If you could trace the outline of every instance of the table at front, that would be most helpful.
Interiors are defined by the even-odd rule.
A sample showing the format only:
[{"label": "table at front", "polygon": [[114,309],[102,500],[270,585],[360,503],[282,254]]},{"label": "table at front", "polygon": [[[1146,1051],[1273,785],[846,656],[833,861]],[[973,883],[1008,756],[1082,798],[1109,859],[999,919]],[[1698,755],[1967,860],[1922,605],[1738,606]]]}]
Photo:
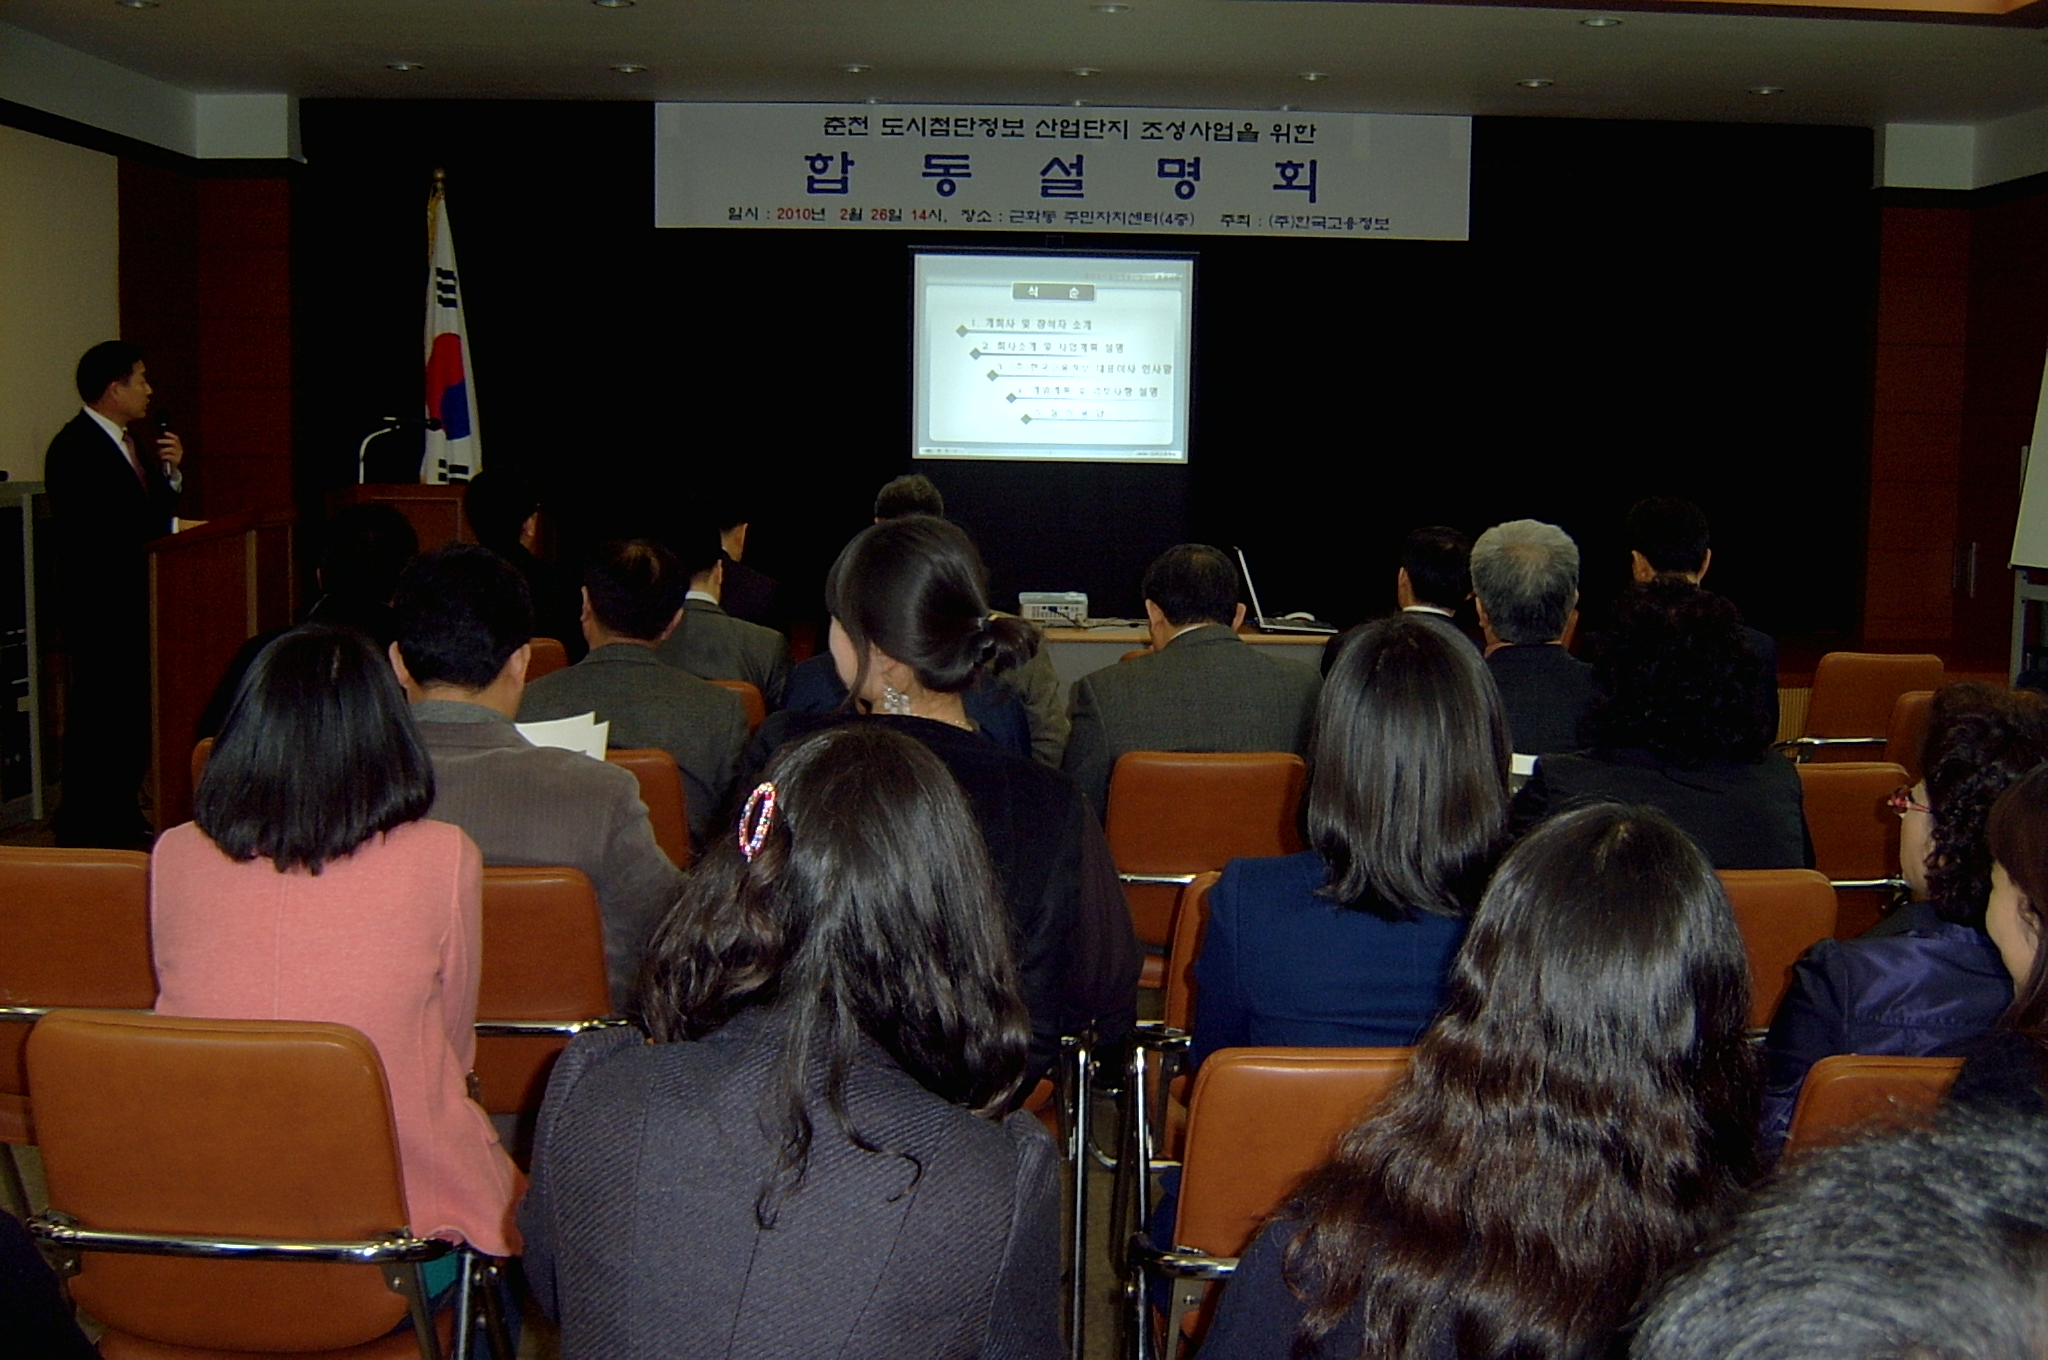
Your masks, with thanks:
[{"label": "table at front", "polygon": [[[1143,629],[1107,627],[1103,628],[1046,628],[1042,632],[1059,680],[1062,706],[1066,704],[1067,689],[1074,681],[1094,671],[1116,663],[1126,652],[1150,645],[1150,634]],[[1239,635],[1248,644],[1280,648],[1276,655],[1301,664],[1320,667],[1321,649],[1328,639],[1323,635],[1265,634],[1246,630]]]}]

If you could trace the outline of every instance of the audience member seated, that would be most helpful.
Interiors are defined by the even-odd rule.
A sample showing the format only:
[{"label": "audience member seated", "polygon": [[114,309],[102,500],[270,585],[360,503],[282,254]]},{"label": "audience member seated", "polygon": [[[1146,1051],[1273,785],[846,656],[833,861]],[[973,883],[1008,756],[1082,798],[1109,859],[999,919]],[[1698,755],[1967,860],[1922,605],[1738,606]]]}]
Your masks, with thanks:
[{"label": "audience member seated", "polygon": [[[1053,768],[1059,768],[1069,734],[1069,721],[1050,651],[1041,647],[1029,661],[991,680],[1017,694],[1028,728],[1028,747],[1022,752]],[[937,487],[922,473],[896,477],[880,489],[874,504],[874,523],[915,513],[945,518],[944,498]],[[979,685],[965,696],[971,714],[993,738],[1010,747],[1008,708],[997,694],[978,694]]]},{"label": "audience member seated", "polygon": [[626,1005],[647,936],[678,896],[680,873],[657,844],[633,774],[578,752],[530,745],[512,725],[522,701],[533,621],[524,582],[505,560],[477,545],[453,544],[416,559],[402,580],[395,604],[400,630],[390,655],[435,768],[434,816],[462,827],[477,844],[487,865],[576,867],[592,879],[603,917],[608,974],[615,1006]]},{"label": "audience member seated", "polygon": [[561,641],[571,663],[581,658],[586,648],[579,626],[581,608],[575,573],[535,555],[539,527],[540,501],[529,480],[520,474],[497,469],[478,474],[468,484],[464,494],[464,513],[475,539],[511,563],[526,582],[535,617],[536,634]]},{"label": "audience member seated", "polygon": [[1791,763],[1772,754],[1756,719],[1754,696],[1759,663],[1742,637],[1739,616],[1727,601],[1686,582],[1661,579],[1627,590],[1616,604],[1614,628],[1594,665],[1603,695],[1588,719],[1589,751],[1540,757],[1536,773],[1515,797],[1515,825],[1525,828],[1549,812],[1595,797],[1658,806],[1698,842],[1720,869],[1810,867],[1813,861],[1797,771]]},{"label": "audience member seated", "polygon": [[680,621],[685,583],[675,556],[656,544],[639,539],[604,545],[585,572],[580,627],[591,650],[580,663],[533,681],[525,690],[517,713],[521,721],[556,719],[594,712],[598,720],[610,723],[609,742],[612,747],[664,749],[675,759],[683,777],[692,839],[699,845],[724,816],[738,759],[748,737],[746,712],[739,695],[660,662],[653,651]]},{"label": "audience member seated", "polygon": [[1727,1234],[1660,1294],[1637,1333],[1630,1354],[1641,1360],[2039,1360],[2048,1345],[2048,1128],[2039,1119],[1950,1117],[1934,1129],[1918,1129],[1817,1151],[1756,1197]]},{"label": "audience member seated", "polygon": [[659,646],[656,654],[665,663],[708,681],[737,680],[754,684],[770,711],[782,706],[790,667],[788,639],[774,630],[730,615],[719,604],[725,565],[718,537],[709,524],[692,521],[676,531],[667,544],[675,553],[689,579],[682,620]]},{"label": "audience member seated", "polygon": [[1989,1031],[2012,1001],[2011,978],[1984,927],[1992,871],[1984,824],[1998,796],[2048,756],[2048,717],[2040,700],[1987,685],[1966,683],[1947,686],[1934,697],[1921,756],[1924,780],[1894,796],[1893,805],[1901,818],[1900,869],[1918,899],[1885,920],[1886,932],[1848,941],[1822,940],[1798,963],[1767,1040],[1763,1140],[1769,1156],[1781,1146],[1807,1070],[1822,1057],[1843,1053],[1927,1056]]},{"label": "audience member seated", "polygon": [[1500,692],[1517,753],[1534,756],[1572,752],[1584,747],[1583,726],[1599,694],[1592,666],[1573,657],[1564,644],[1575,623],[1581,557],[1573,540],[1558,527],[1526,518],[1497,525],[1482,533],[1472,553],[1472,575],[1489,670]]},{"label": "audience member seated", "polygon": [[235,697],[195,797],[195,821],[170,829],[156,844],[151,873],[153,952],[159,984],[158,1012],[181,1017],[334,1021],[362,1031],[377,1049],[388,1078],[407,1202],[415,1234],[457,1238],[495,1256],[520,1249],[511,1215],[520,1180],[483,1110],[469,1098],[481,949],[481,856],[461,828],[427,818],[436,788],[435,769],[388,665],[357,631],[309,623],[282,636],[259,655]]},{"label": "audience member seated", "polygon": [[1022,620],[989,615],[981,560],[968,536],[947,521],[920,515],[879,522],[845,547],[826,580],[830,652],[855,703],[836,714],[773,714],[754,737],[740,784],[747,788],[768,754],[789,740],[837,724],[884,727],[914,737],[939,757],[964,790],[985,840],[1011,920],[1021,984],[1033,1025],[1029,1078],[1045,1075],[1059,1052],[1059,1037],[1092,1028],[1107,1042],[1122,1038],[1133,1024],[1140,952],[1104,836],[1071,779],[1001,748],[974,730],[961,697],[979,675],[1015,667],[1039,644],[1037,631]]},{"label": "audience member seated", "polygon": [[[1641,585],[1660,577],[1674,577],[1699,586],[1712,562],[1708,521],[1698,507],[1686,501],[1667,497],[1652,497],[1638,502],[1627,515],[1624,527],[1631,554],[1633,580]],[[1776,641],[1767,634],[1744,625],[1740,631],[1760,664],[1760,679],[1754,693],[1759,722],[1768,741],[1776,741],[1779,718],[1779,706]]]},{"label": "audience member seated", "polygon": [[1307,826],[1312,849],[1286,857],[1232,860],[1209,897],[1211,915],[1199,962],[1192,1053],[1196,1064],[1220,1048],[1243,1046],[1396,1046],[1412,1044],[1440,1010],[1444,978],[1506,833],[1509,746],[1500,704],[1479,655],[1448,623],[1425,615],[1399,614],[1363,626],[1322,686],[1310,748]]},{"label": "audience member seated", "polygon": [[[321,593],[302,620],[357,627],[371,637],[381,650],[395,637],[395,621],[389,605],[400,573],[418,550],[417,534],[402,514],[390,505],[375,503],[343,507],[322,525],[323,550],[314,578]],[[193,740],[216,736],[243,677],[257,654],[286,630],[274,628],[249,638],[231,659],[197,724]]]},{"label": "audience member seated", "polygon": [[731,616],[770,627],[776,603],[778,581],[743,561],[750,527],[747,514],[737,496],[729,494],[723,500],[719,516],[719,538],[723,568],[720,584],[720,604]]},{"label": "audience member seated", "polygon": [[[1473,544],[1460,531],[1443,525],[1414,529],[1405,540],[1396,579],[1396,600],[1400,612],[1431,614],[1454,622],[1472,592],[1469,564]],[[1327,676],[1346,643],[1367,625],[1360,624],[1333,637],[1323,647],[1320,669]]]},{"label": "audience member seated", "polygon": [[576,1039],[556,1068],[540,1118],[533,1185],[520,1214],[528,1245],[526,1272],[543,1310],[560,1322],[564,1356],[682,1355],[1060,1356],[1059,1152],[1035,1117],[1011,1109],[1025,1079],[1029,1033],[1002,904],[970,810],[945,766],[918,742],[881,726],[856,723],[785,746],[745,804],[735,842],[720,837],[652,946],[638,1017],[645,1031],[605,1030]]},{"label": "audience member seated", "polygon": [[1503,859],[1454,963],[1445,1014],[1419,1041],[1408,1076],[1265,1228],[1238,1264],[1201,1352],[1205,1359],[1391,1356],[1571,1360],[1608,1355],[1645,1294],[1711,1232],[1754,1171],[1755,1061],[1744,1036],[1749,1000],[1744,945],[1709,862],[1673,824],[1652,809],[1602,805],[1564,814],[1532,832]]},{"label": "audience member seated", "polygon": [[[1022,699],[1005,681],[1014,671],[1003,677],[981,675],[961,696],[966,715],[980,733],[1004,749],[1027,758],[1034,757],[1030,719]],[[837,664],[828,650],[792,666],[783,706],[790,712],[819,714],[840,711],[848,702],[848,692],[838,673]],[[1057,760],[1046,762],[1057,768]]]},{"label": "audience member seated", "polygon": [[1146,571],[1142,587],[1152,641],[1152,653],[1092,672],[1071,685],[1071,729],[1062,764],[1101,815],[1106,814],[1111,773],[1118,758],[1128,751],[1305,751],[1320,676],[1312,666],[1276,657],[1243,641],[1235,631],[1244,618],[1237,569],[1221,551],[1208,545],[1182,544],[1163,553]]},{"label": "audience member seated", "polygon": [[1986,837],[1993,865],[1984,925],[2014,983],[2015,999],[1996,1030],[1953,1048],[1968,1058],[1948,1096],[1951,1102],[1966,1107],[2013,1110],[2036,1117],[2048,1114],[2043,1086],[2048,1074],[2048,952],[2040,948],[2044,914],[2048,910],[2048,766],[2039,766],[1997,798],[1989,816]]}]

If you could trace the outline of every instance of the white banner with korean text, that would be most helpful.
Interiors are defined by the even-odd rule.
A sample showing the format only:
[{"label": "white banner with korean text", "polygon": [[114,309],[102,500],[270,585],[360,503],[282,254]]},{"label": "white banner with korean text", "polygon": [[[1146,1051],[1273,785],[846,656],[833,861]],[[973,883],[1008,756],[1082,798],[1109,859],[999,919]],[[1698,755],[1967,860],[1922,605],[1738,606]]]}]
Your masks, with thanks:
[{"label": "white banner with korean text", "polygon": [[1117,232],[1467,240],[1471,119],[1453,116],[1105,108],[670,103],[657,105],[656,226]]}]

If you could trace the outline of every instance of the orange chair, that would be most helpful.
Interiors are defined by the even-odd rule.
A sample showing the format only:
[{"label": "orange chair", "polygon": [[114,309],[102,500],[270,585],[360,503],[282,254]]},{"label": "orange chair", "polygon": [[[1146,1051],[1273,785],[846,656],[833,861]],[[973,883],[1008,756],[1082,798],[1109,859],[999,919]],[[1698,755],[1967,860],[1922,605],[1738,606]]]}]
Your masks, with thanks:
[{"label": "orange chair", "polygon": [[1780,745],[1801,760],[1853,760],[1880,752],[1886,747],[1895,705],[1903,693],[1940,688],[1945,676],[1942,658],[1929,654],[1889,654],[1837,652],[1824,655],[1816,668],[1804,734]]},{"label": "orange chair", "polygon": [[478,1101],[491,1114],[530,1116],[538,1110],[555,1059],[575,1033],[613,1023],[607,978],[602,921],[594,888],[582,872],[566,867],[484,869],[482,951],[477,1013],[475,1069]]},{"label": "orange chair", "polygon": [[1835,935],[1839,904],[1833,885],[1821,873],[1809,869],[1720,871],[1718,876],[1730,902],[1748,957],[1751,980],[1750,1027],[1758,1032],[1768,1027],[1789,985],[1792,967],[1815,942]]},{"label": "orange chair", "polygon": [[[107,1329],[98,1346],[106,1360],[219,1360],[284,1352],[299,1360],[440,1360],[444,1331],[428,1318],[422,1263],[460,1250],[456,1314],[468,1319],[484,1266],[469,1250],[410,1232],[385,1073],[370,1040],[347,1026],[312,1022],[228,1021],[83,1010],[54,1013],[37,1024],[28,1046],[51,1209],[29,1220],[30,1231],[72,1271],[71,1297]],[[492,1351],[512,1360],[493,1287],[480,1290]],[[410,1313],[413,1333],[391,1332]]]},{"label": "orange chair", "polygon": [[1884,760],[1901,766],[1906,772],[1906,783],[1918,783],[1922,777],[1920,757],[1930,718],[1934,690],[1917,690],[1901,694],[1895,703],[1884,753]]},{"label": "orange chair", "polygon": [[0,1020],[14,1022],[0,1026],[0,1144],[29,1144],[37,1141],[23,1053],[31,1025],[52,1007],[91,1007],[150,1010],[157,996],[149,932],[149,855],[133,851],[0,846]]},{"label": "orange chair", "polygon": [[1136,1270],[1126,1299],[1140,1329],[1152,1326],[1143,1277],[1156,1274],[1172,1281],[1172,1303],[1167,1320],[1164,1358],[1175,1360],[1184,1339],[1193,1339],[1207,1284],[1227,1278],[1267,1216],[1282,1203],[1304,1175],[1330,1158],[1341,1135],[1377,1107],[1405,1074],[1412,1051],[1406,1048],[1246,1048],[1222,1050],[1207,1059],[1197,1077],[1191,1104],[1176,1223],[1170,1250],[1137,1233],[1129,1244]]},{"label": "orange chair", "polygon": [[196,792],[216,741],[211,736],[200,739],[194,746],[190,759],[190,776],[192,789]]},{"label": "orange chair", "polygon": [[612,748],[606,752],[606,761],[631,771],[639,782],[641,800],[647,807],[656,842],[678,868],[688,868],[693,858],[689,833],[686,794],[676,762],[667,751],[657,748]]},{"label": "orange chair", "polygon": [[564,669],[570,664],[564,644],[554,638],[535,637],[530,640],[531,651],[526,678],[530,682],[553,672]]},{"label": "orange chair", "polygon": [[1220,877],[1220,872],[1212,871],[1199,875],[1183,889],[1175,912],[1172,939],[1164,983],[1162,1021],[1171,1029],[1192,1033],[1196,992],[1194,971],[1206,933],[1209,916],[1208,894]]},{"label": "orange chair", "polygon": [[734,679],[720,679],[709,682],[733,691],[741,698],[745,711],[750,735],[757,730],[765,719],[767,710],[764,698],[760,690],[750,682]]},{"label": "orange chair", "polygon": [[[1118,759],[1111,780],[1105,835],[1125,889],[1137,935],[1144,944],[1161,949],[1170,943],[1173,911],[1182,887],[1202,872],[1222,869],[1231,858],[1288,854],[1302,849],[1296,816],[1306,769],[1300,757],[1284,752],[1230,753],[1130,752]],[[1165,979],[1164,959],[1148,953],[1140,986],[1160,987]]]},{"label": "orange chair", "polygon": [[1799,765],[1806,823],[1814,847],[1816,868],[1834,884],[1840,904],[1837,937],[1850,939],[1871,927],[1908,888],[1898,874],[1900,825],[1898,816],[1885,804],[1890,794],[1908,779],[1903,767],[1887,762],[1867,761]]},{"label": "orange chair", "polygon": [[1793,1112],[1783,1156],[1788,1157],[1843,1141],[1863,1131],[1894,1128],[1926,1121],[1934,1113],[1962,1066],[1962,1058],[1846,1054],[1826,1056],[1809,1069]]}]

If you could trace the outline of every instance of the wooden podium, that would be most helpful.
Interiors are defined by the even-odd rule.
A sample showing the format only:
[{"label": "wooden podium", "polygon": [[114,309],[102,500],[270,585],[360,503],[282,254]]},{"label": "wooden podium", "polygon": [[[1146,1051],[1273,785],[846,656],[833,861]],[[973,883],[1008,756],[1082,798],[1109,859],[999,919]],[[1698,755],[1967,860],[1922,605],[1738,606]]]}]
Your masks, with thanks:
[{"label": "wooden podium", "polygon": [[261,632],[289,627],[298,615],[291,511],[259,511],[223,517],[148,545],[151,620],[150,671],[152,715],[151,790],[158,832],[190,819],[192,802],[190,763],[196,725],[226,669],[244,643]]},{"label": "wooden podium", "polygon": [[345,506],[360,504],[388,504],[399,510],[412,525],[417,535],[420,552],[430,552],[452,541],[475,542],[463,510],[464,485],[402,484],[359,484],[328,494],[327,507],[329,514]]}]

